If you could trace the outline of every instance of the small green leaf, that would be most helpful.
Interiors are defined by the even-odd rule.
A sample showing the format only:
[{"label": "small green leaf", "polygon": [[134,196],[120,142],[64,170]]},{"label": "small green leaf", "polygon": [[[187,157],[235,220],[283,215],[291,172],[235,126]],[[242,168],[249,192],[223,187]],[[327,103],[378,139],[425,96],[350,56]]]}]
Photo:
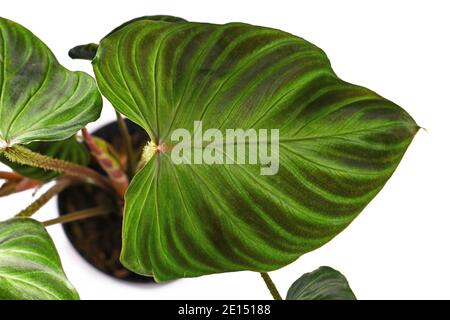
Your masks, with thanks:
[{"label": "small green leaf", "polygon": [[[348,83],[337,77],[323,51],[306,40],[278,30],[239,23],[220,25],[201,23],[140,20],[125,26],[102,40],[93,64],[100,90],[116,109],[146,130],[152,141],[150,148],[151,157],[145,166],[133,179],[126,195],[121,262],[134,272],[153,276],[159,281],[230,271],[248,270],[266,272],[285,266],[304,254],[324,245],[350,224],[383,187],[395,170],[419,128],[408,113],[397,105],[368,89]],[[275,175],[261,175],[262,164],[235,163],[210,165],[203,163],[176,164],[172,157],[175,142],[171,137],[175,129],[186,129],[191,138],[194,134],[194,121],[202,120],[203,131],[219,128],[224,135],[226,129],[279,130],[279,151],[273,151],[279,158],[279,169]],[[218,153],[222,158],[235,160],[227,150]],[[203,143],[194,148],[203,152],[209,144]],[[257,140],[253,139],[240,145],[257,145]],[[235,150],[237,139],[226,145]]]},{"label": "small green leaf", "polygon": [[97,119],[100,114],[102,101],[93,78],[82,72],[72,72],[61,66],[46,45],[28,30],[16,23],[0,17],[0,148],[17,144],[27,144],[34,141],[50,141],[67,139],[88,123]]},{"label": "small green leaf", "polygon": [[26,218],[15,218],[0,223],[0,300],[34,300],[38,299],[47,300],[66,300],[79,299],[78,294],[74,288],[67,279],[62,268],[58,254],[52,240],[45,229],[42,224],[34,220]]},{"label": "small green leaf", "polygon": [[293,283],[288,291],[286,299],[289,300],[356,300],[356,298],[348,283],[347,279],[339,272],[330,267],[323,266],[310,273],[306,273]]},{"label": "small green leaf", "polygon": [[[54,158],[76,163],[82,165],[86,165],[89,163],[90,157],[89,153],[83,144],[77,141],[75,136],[62,141],[44,142],[33,142],[27,145],[27,148],[35,152]],[[9,166],[11,169],[20,174],[31,179],[39,180],[45,182],[49,181],[59,175],[53,171],[52,171],[24,165],[8,160],[7,158],[0,154],[0,161]]]},{"label": "small green leaf", "polygon": [[88,44],[80,45],[76,46],[69,50],[68,55],[73,59],[78,59],[91,60],[95,57],[98,47],[98,45],[94,43],[90,43]]}]

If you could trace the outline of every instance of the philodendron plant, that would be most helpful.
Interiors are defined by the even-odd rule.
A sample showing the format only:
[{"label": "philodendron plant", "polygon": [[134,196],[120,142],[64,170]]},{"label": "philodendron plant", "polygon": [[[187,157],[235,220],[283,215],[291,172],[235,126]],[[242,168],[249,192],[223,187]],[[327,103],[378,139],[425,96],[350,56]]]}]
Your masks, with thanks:
[{"label": "philodendron plant", "polygon": [[[70,57],[92,60],[95,79],[84,73],[70,71],[61,66],[46,45],[20,24],[0,18],[0,159],[13,170],[0,173],[5,182],[0,191],[1,197],[53,183],[41,196],[14,217],[0,223],[0,299],[77,299],[78,295],[64,274],[56,249],[45,228],[50,225],[112,214],[123,216],[121,263],[132,272],[162,281],[242,270],[259,272],[276,300],[281,297],[267,272],[281,268],[330,241],[355,218],[383,187],[394,171],[419,128],[413,119],[400,107],[368,89],[345,82],[334,73],[324,51],[303,39],[279,30],[239,23],[221,25],[190,22],[171,16],[150,16],[132,20],[113,30],[98,43],[78,46],[69,51]],[[44,222],[33,220],[32,215],[54,196],[70,186],[90,184],[112,196],[112,201],[101,206],[75,212]],[[289,290],[286,299],[356,299],[345,277],[329,266],[300,277]],[[83,128],[100,116],[103,94],[116,110],[121,140],[127,146],[125,154],[119,155],[112,145]],[[123,117],[138,125],[148,134],[148,142],[138,158]],[[95,161],[101,170],[88,165]]]}]

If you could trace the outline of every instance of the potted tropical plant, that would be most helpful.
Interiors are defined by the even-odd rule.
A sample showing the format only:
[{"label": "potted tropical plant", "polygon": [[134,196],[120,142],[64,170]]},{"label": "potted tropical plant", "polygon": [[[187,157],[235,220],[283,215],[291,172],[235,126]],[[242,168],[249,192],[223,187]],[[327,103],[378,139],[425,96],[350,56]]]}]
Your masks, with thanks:
[{"label": "potted tropical plant", "polygon": [[[283,299],[267,273],[297,260],[300,256],[324,245],[344,229],[380,191],[393,173],[419,128],[405,110],[369,89],[345,82],[334,73],[324,52],[306,40],[279,30],[239,23],[221,25],[191,22],[171,16],[146,16],[129,21],[110,32],[99,43],[77,46],[70,51],[70,57],[91,60],[96,79],[84,73],[69,71],[59,64],[49,48],[32,33],[17,23],[0,18],[0,160],[11,167],[12,171],[0,173],[4,183],[0,190],[1,197],[46,184],[50,186],[39,198],[14,216],[0,223],[0,299],[79,299],[78,294],[65,275],[54,245],[46,230],[47,226],[62,222],[73,245],[89,262],[110,275],[124,279],[143,281],[153,279],[158,282],[218,273],[246,270],[260,272],[274,299]],[[285,298],[296,300],[319,299],[356,299],[345,277],[331,267],[323,267],[300,277],[291,287]],[[111,102],[117,113],[117,122],[92,134],[84,126],[98,119],[102,106],[102,95]],[[59,196],[60,217],[49,221],[37,222],[31,216],[54,196]]]}]

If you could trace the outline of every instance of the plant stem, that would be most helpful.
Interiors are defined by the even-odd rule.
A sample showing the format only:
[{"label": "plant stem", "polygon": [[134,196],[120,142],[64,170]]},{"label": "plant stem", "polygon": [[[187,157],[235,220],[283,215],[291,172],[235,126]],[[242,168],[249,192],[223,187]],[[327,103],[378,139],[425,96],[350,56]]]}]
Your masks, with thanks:
[{"label": "plant stem", "polygon": [[62,191],[71,184],[71,180],[63,178],[56,182],[56,184],[49,189],[25,209],[16,214],[16,217],[30,217],[47,203],[51,199],[56,195]]},{"label": "plant stem", "polygon": [[283,300],[280,294],[271,278],[268,273],[260,273],[260,274],[264,281],[266,285],[274,299],[275,300]]},{"label": "plant stem", "polygon": [[8,181],[3,184],[0,188],[0,197],[2,197],[17,193],[34,188],[38,188],[42,186],[42,182],[23,177],[22,180],[18,181]]},{"label": "plant stem", "polygon": [[0,188],[0,197],[2,197],[10,195],[14,193],[15,193],[16,188],[17,184],[16,182],[5,182]]},{"label": "plant stem", "polygon": [[133,149],[131,136],[130,136],[128,128],[124,118],[123,117],[118,111],[116,111],[116,115],[119,128],[125,147],[127,155],[127,171],[129,178],[133,177],[136,170],[137,161],[136,160]]},{"label": "plant stem", "polygon": [[19,181],[23,179],[24,177],[14,172],[10,172],[0,171],[0,179],[12,181]]},{"label": "plant stem", "polygon": [[88,147],[91,153],[98,163],[107,174],[109,177],[120,199],[124,199],[124,196],[129,184],[128,176],[123,172],[122,166],[113,159],[109,153],[104,151],[96,142],[94,139],[88,132],[84,127],[82,130],[84,140]]},{"label": "plant stem", "polygon": [[43,222],[44,226],[49,226],[61,223],[66,223],[85,219],[98,216],[107,214],[113,211],[110,206],[99,206],[88,209],[82,210],[63,215],[53,219]]},{"label": "plant stem", "polygon": [[10,160],[25,165],[36,167],[47,170],[51,170],[68,175],[86,182],[94,184],[108,191],[111,191],[111,186],[109,180],[95,171],[87,167],[82,166],[75,163],[49,157],[38,153],[19,145],[14,145],[14,146],[4,149],[4,155]]}]

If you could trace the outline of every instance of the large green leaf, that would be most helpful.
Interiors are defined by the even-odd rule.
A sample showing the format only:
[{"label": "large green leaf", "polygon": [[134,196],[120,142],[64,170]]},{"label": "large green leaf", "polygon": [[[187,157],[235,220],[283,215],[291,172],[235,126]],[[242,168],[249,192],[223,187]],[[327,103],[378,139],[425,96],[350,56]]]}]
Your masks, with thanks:
[{"label": "large green leaf", "polygon": [[[90,157],[89,153],[83,144],[76,140],[75,136],[62,141],[42,142],[33,142],[27,145],[27,148],[31,150],[50,157],[72,162],[82,165],[86,165],[89,163]],[[58,176],[56,172],[19,164],[11,161],[2,155],[0,153],[0,161],[7,165],[16,172],[24,176],[29,178],[46,182]]]},{"label": "large green leaf", "polygon": [[[144,128],[157,146],[153,146],[153,156],[133,180],[126,196],[121,262],[135,272],[153,276],[159,281],[221,272],[242,270],[269,271],[279,268],[295,260],[300,256],[325,244],[346,227],[378,193],[394,171],[418,129],[416,123],[403,109],[368,89],[344,82],[335,75],[324,52],[307,41],[282,31],[239,23],[220,25],[198,23],[137,21],[103,39],[93,63],[100,90],[116,109]],[[280,129],[279,170],[276,175],[260,175],[260,165],[235,164],[223,165],[175,165],[171,157],[171,135],[176,128],[187,128],[192,134],[194,120],[203,120],[203,132],[210,128],[228,129]]]},{"label": "large green leaf", "polygon": [[61,66],[46,45],[28,30],[18,24],[0,17],[0,148],[16,144],[25,144],[35,141],[47,141],[67,139],[88,123],[97,119],[100,113],[102,101],[93,78],[83,72],[72,72]]},{"label": "large green leaf", "polygon": [[339,272],[330,267],[323,266],[312,272],[304,274],[292,284],[288,291],[286,299],[289,300],[356,300],[356,298],[348,283],[347,279]]},{"label": "large green leaf", "polygon": [[66,278],[56,249],[50,237],[42,224],[34,220],[26,218],[15,218],[0,223],[0,299],[4,300],[21,299],[43,299],[48,300],[59,299],[79,299],[77,292]]}]

